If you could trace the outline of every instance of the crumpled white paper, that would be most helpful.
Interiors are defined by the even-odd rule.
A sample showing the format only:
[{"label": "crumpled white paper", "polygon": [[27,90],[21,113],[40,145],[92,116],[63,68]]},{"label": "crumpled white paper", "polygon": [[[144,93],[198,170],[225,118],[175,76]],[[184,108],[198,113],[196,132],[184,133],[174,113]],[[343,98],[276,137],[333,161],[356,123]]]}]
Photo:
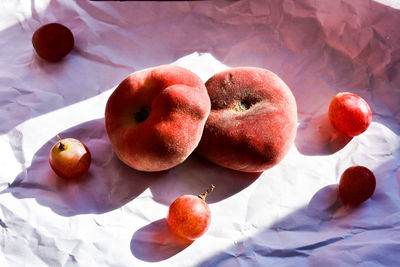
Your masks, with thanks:
[{"label": "crumpled white paper", "polygon": [[[0,266],[267,266],[271,265],[296,266],[395,266],[400,264],[398,253],[400,245],[400,63],[400,10],[396,1],[325,1],[321,0],[160,2],[32,1],[4,1],[0,3],[0,167]],[[132,72],[162,64],[176,64],[192,70],[205,81],[216,72],[235,66],[253,66],[267,68],[278,74],[291,88],[296,98],[299,114],[298,133],[292,149],[280,164],[261,174],[246,174],[218,167],[193,154],[183,163],[168,171],[157,173],[137,172],[122,164],[113,153],[104,129],[104,108],[108,97],[119,82]],[[212,223],[209,232],[191,244],[178,240],[167,231],[165,218],[169,205],[182,194],[201,194],[212,182],[217,188],[206,198],[212,210]],[[365,133],[350,140],[336,133],[327,120],[326,113],[331,98],[337,91],[350,91],[360,95],[369,102],[373,111],[373,123]],[[93,159],[89,174],[81,183],[66,182],[55,175],[48,164],[48,154],[58,135],[81,139],[91,150]],[[68,26],[74,34],[76,43],[74,50],[60,63],[48,63],[37,57],[31,44],[32,34],[40,25],[56,21]],[[337,199],[337,183],[342,172],[351,165],[364,165],[374,171],[378,185],[373,197],[355,209],[344,207]]]}]

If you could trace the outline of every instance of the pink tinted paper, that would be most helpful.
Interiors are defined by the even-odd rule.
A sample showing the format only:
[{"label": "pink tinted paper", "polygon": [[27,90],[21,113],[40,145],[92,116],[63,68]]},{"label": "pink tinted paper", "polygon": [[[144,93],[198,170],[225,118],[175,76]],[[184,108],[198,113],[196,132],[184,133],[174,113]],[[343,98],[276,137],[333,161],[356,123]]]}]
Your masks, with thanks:
[{"label": "pink tinted paper", "polygon": [[[0,5],[0,231],[0,266],[301,266],[399,266],[400,230],[400,125],[400,7],[396,1],[306,1],[195,1],[191,2],[79,1],[3,1]],[[239,66],[252,66],[266,68],[278,74],[292,90],[297,100],[299,120],[297,136],[291,151],[280,164],[261,174],[246,174],[218,167],[193,154],[183,163],[168,171],[157,173],[137,172],[122,164],[113,152],[104,128],[104,108],[108,97],[119,82],[132,72],[162,64],[176,64],[192,70],[204,81],[221,70]],[[180,195],[202,193],[212,182],[217,188],[207,197],[212,213],[212,223],[207,233],[193,243],[183,242],[170,234],[165,223],[168,206]],[[373,109],[373,122],[365,133],[352,139],[344,137],[333,129],[326,116],[330,100],[338,91],[350,91],[363,97]],[[48,164],[48,154],[58,135],[81,139],[92,152],[93,161],[86,179],[79,183],[66,182],[55,175]],[[31,42],[32,33],[40,26],[50,22],[58,22],[70,27],[75,37],[75,49],[60,63],[47,63],[35,54]],[[377,179],[377,187],[373,197],[357,208],[344,207],[337,197],[337,186],[341,173],[351,165],[365,165],[373,171]]]}]

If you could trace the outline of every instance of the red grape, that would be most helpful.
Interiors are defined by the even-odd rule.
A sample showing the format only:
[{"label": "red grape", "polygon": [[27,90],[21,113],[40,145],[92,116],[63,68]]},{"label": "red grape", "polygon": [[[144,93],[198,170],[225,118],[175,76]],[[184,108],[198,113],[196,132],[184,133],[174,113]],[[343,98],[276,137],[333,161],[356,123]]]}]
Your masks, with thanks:
[{"label": "red grape", "polygon": [[201,236],[208,230],[211,220],[211,216],[210,209],[208,205],[205,201],[207,194],[213,190],[214,186],[212,185],[204,194],[196,196],[192,195],[184,195],[178,198],[171,204],[166,221],[169,228],[172,233],[185,239],[191,240],[195,240]]},{"label": "red grape", "polygon": [[44,59],[53,62],[59,61],[70,52],[71,52],[74,46],[74,38],[72,33],[70,29],[63,25],[58,23],[49,23],[38,28],[34,33],[32,37],[32,43],[34,48],[39,56]]},{"label": "red grape", "polygon": [[357,95],[352,93],[346,92],[342,92],[335,95],[330,104],[329,109],[328,115],[331,122],[334,127],[340,132],[348,136],[353,137],[359,135],[365,131],[369,126],[371,122],[372,117],[372,113],[370,108],[368,104],[364,99]]},{"label": "red grape", "polygon": [[56,174],[63,178],[70,179],[78,178],[88,171],[91,163],[91,154],[88,148],[80,141],[76,139],[72,138],[68,138],[61,140],[60,136],[57,136],[59,140],[52,148],[49,154],[49,162],[52,168]]},{"label": "red grape", "polygon": [[352,166],[345,170],[341,177],[339,184],[339,194],[342,200],[345,204],[358,205],[365,201],[372,196],[375,190],[376,184],[376,180],[374,175],[372,171],[367,168],[363,166]]}]

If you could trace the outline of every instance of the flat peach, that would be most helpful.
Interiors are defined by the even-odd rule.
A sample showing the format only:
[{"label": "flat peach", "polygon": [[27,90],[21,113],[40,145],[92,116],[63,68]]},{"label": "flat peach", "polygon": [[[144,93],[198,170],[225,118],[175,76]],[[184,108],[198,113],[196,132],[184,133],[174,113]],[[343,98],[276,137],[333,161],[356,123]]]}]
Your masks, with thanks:
[{"label": "flat peach", "polygon": [[165,65],[157,67],[141,70],[130,75],[117,87],[108,100],[105,112],[105,125],[110,140],[116,154],[124,163],[137,170],[146,171],[159,171],[169,169],[184,161],[193,151],[199,143],[207,117],[210,111],[210,101],[204,84],[198,76],[184,68],[171,65]]},{"label": "flat peach", "polygon": [[240,67],[224,71],[216,74],[207,81],[206,85],[211,101],[211,112],[207,120],[203,135],[197,150],[199,154],[218,165],[235,170],[247,172],[260,172],[268,169],[280,162],[290,149],[295,138],[297,126],[297,108],[294,96],[285,83],[275,74],[265,69],[250,67]]}]

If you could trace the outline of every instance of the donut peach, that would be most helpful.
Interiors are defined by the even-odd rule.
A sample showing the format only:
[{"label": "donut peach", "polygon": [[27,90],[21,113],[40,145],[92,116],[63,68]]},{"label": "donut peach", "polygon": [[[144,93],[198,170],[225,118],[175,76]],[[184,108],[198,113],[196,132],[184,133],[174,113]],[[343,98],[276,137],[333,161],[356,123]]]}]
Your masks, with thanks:
[{"label": "donut peach", "polygon": [[247,172],[261,172],[272,167],[281,161],[288,152],[295,138],[297,126],[297,108],[295,99],[290,89],[277,75],[265,69],[252,67],[238,67],[215,74],[205,83],[211,100],[211,111],[206,123],[202,138],[197,149],[199,154],[218,165],[235,170]]},{"label": "donut peach", "polygon": [[142,70],[133,73],[123,80],[108,99],[105,111],[105,127],[112,146],[117,156],[126,164],[134,169],[142,171],[160,171],[169,169],[184,161],[193,151],[199,143],[207,117],[210,111],[210,100],[203,82],[197,75],[184,68],[171,65],[164,65]]}]

